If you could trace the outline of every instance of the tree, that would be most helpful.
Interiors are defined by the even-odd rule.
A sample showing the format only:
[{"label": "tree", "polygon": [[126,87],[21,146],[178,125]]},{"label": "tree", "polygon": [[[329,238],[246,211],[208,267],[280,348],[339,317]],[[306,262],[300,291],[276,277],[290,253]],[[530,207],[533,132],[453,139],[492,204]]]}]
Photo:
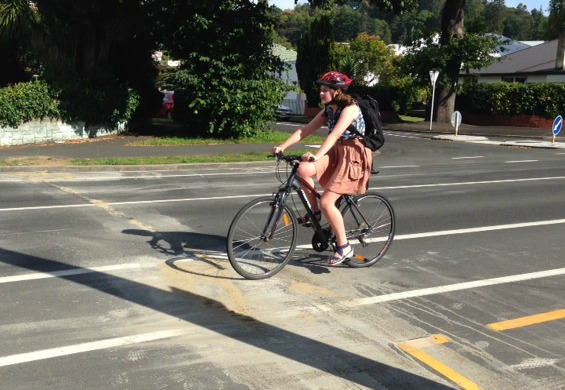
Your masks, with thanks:
[{"label": "tree", "polygon": [[309,32],[303,36],[298,47],[296,67],[300,86],[306,95],[309,107],[317,107],[319,103],[319,89],[316,83],[320,76],[329,70],[331,60],[330,55],[334,43],[332,31],[332,25],[330,16],[326,13],[322,13],[315,19],[311,23]]},{"label": "tree", "polygon": [[[262,130],[267,119],[273,117],[276,106],[284,94],[282,84],[274,81],[273,75],[281,69],[282,63],[271,54],[272,9],[265,0],[254,1],[248,0],[169,1],[165,4],[159,0],[122,0],[118,2],[102,0],[83,2],[68,0],[8,0],[19,5],[24,4],[38,14],[38,23],[32,27],[29,50],[42,65],[41,77],[60,91],[61,104],[68,118],[86,120],[90,123],[114,123],[130,116],[135,96],[143,96],[147,106],[137,112],[150,116],[157,110],[159,94],[155,86],[156,68],[152,58],[153,51],[159,48],[167,49],[183,63],[183,71],[177,75],[175,87],[185,87],[191,94],[192,128],[196,132],[226,136],[237,136],[244,133],[248,134]],[[15,21],[24,19],[10,17],[9,8],[0,7],[0,27],[5,20]]]},{"label": "tree", "polygon": [[153,88],[151,49],[156,46],[146,30],[139,27],[150,24],[137,0],[126,0],[116,2],[94,1],[85,3],[68,0],[38,0],[34,2],[11,0],[3,3],[0,9],[0,24],[4,31],[24,31],[28,38],[25,42],[28,55],[26,66],[60,92],[59,97],[66,119],[73,120],[77,119],[84,120],[89,124],[113,124],[131,117],[137,96]]},{"label": "tree", "polygon": [[550,0],[549,11],[549,15],[546,28],[545,35],[546,39],[550,40],[555,39],[559,36],[560,31],[565,25],[565,0]]},{"label": "tree", "polygon": [[465,0],[453,0],[446,3],[442,13],[442,24],[441,33],[438,40],[431,38],[414,46],[405,61],[407,72],[418,75],[421,85],[430,85],[428,72],[435,69],[439,71],[439,77],[437,81],[437,104],[434,104],[437,121],[443,123],[448,123],[454,110],[460,72],[466,69],[481,68],[490,64],[496,59],[490,55],[497,44],[497,38],[483,34],[465,33],[464,28],[464,18]]},{"label": "tree", "polygon": [[367,82],[376,81],[379,79],[390,80],[392,72],[392,55],[390,50],[386,44],[379,37],[371,36],[366,33],[362,33],[350,44],[350,50],[355,59],[356,65],[354,72],[351,76],[361,85]]},{"label": "tree", "polygon": [[503,32],[504,13],[505,9],[504,0],[492,0],[494,1],[487,2],[484,8],[483,16],[487,31],[491,33],[502,34]]},{"label": "tree", "polygon": [[266,121],[273,118],[277,104],[284,96],[284,84],[275,80],[273,75],[282,70],[282,61],[273,56],[271,35],[274,19],[266,0],[262,0],[256,3],[249,0],[210,0],[196,3],[172,2],[163,9],[161,0],[154,0],[154,4],[161,13],[158,17],[167,26],[163,39],[173,57],[182,59],[181,70],[170,76],[169,82],[177,89],[184,89],[186,96],[186,105],[178,108],[186,113],[186,123],[190,124],[190,133],[204,136],[235,137],[252,136],[265,129]]},{"label": "tree", "polygon": [[278,34],[285,38],[296,48],[303,34],[308,31],[311,22],[313,18],[309,13],[309,5],[302,5],[297,7],[292,11],[283,11],[278,14],[276,28]]},{"label": "tree", "polygon": [[28,81],[32,76],[26,69],[25,59],[30,56],[29,44],[31,36],[30,32],[32,28],[37,22],[37,12],[29,4],[27,0],[5,0],[0,6],[0,50],[3,58],[0,62],[0,87],[6,85],[23,81]]}]

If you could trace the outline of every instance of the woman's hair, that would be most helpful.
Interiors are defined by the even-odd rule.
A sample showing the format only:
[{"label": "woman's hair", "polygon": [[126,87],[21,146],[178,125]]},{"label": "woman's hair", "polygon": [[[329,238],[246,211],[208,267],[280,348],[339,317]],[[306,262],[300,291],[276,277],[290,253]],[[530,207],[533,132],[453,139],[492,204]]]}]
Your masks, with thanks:
[{"label": "woman's hair", "polygon": [[339,106],[347,106],[351,105],[355,103],[355,101],[351,95],[347,94],[342,90],[341,89],[341,93],[340,93],[335,96],[330,104],[336,104]]},{"label": "woman's hair", "polygon": [[[340,90],[340,93],[336,95],[333,99],[326,107],[331,104],[335,104],[342,107],[345,107],[356,103],[354,99],[351,95],[346,94],[343,90]],[[323,116],[327,118],[327,111],[324,110]]]}]

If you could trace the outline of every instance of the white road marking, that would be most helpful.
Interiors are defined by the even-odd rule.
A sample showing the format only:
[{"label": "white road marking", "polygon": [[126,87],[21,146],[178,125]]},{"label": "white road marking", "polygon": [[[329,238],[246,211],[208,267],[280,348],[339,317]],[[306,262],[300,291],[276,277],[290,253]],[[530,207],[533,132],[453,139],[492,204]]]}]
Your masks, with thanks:
[{"label": "white road marking", "polygon": [[169,338],[186,334],[192,331],[186,329],[178,329],[174,330],[168,330],[109,339],[97,341],[42,350],[0,357],[0,367],[3,367],[18,364],[41,360],[57,357],[117,347]]},{"label": "white road marking", "polygon": [[508,164],[521,163],[537,162],[540,160],[512,160],[504,162]]},{"label": "white road marking", "polygon": [[456,160],[471,159],[475,159],[484,158],[484,156],[469,156],[467,157],[456,157],[452,158],[452,160]]},{"label": "white road marking", "polygon": [[454,284],[422,289],[389,294],[344,301],[340,304],[351,308],[360,306],[401,300],[457,291],[468,289],[511,283],[536,279],[565,275],[565,268],[554,269],[530,273],[494,278]]},{"label": "white road marking", "polygon": [[449,230],[432,232],[409,234],[395,236],[393,240],[403,240],[412,239],[433,237],[451,235],[476,233],[499,230],[503,230],[521,228],[543,226],[561,224],[565,224],[565,219],[552,220],[538,221],[519,223],[499,225],[495,225],[480,227]]},{"label": "white road marking", "polygon": [[377,168],[382,169],[391,169],[408,168],[419,168],[422,166],[416,165],[400,165],[398,166],[380,166]]},{"label": "white road marking", "polygon": [[85,203],[83,204],[60,205],[40,206],[19,207],[9,208],[2,208],[1,207],[0,212],[13,211],[22,211],[37,210],[48,209],[71,208],[92,207],[95,205],[91,203]]},{"label": "white road marking", "polygon": [[[370,190],[393,190],[400,189],[423,188],[459,186],[498,184],[526,182],[542,181],[549,180],[564,180],[565,176],[553,176],[551,177],[544,177],[502,180],[495,180],[468,182],[440,183],[422,184],[400,186],[378,187],[371,187]],[[140,201],[106,202],[109,205],[126,205],[141,204],[164,203],[179,202],[202,201],[210,201],[225,200],[243,198],[253,198],[265,196],[271,196],[272,192],[263,193],[244,195],[233,195],[213,197],[180,198],[172,199],[164,199]],[[86,203],[82,204],[61,205],[43,206],[18,207],[10,208],[0,208],[0,212],[25,211],[33,210],[90,207],[95,205],[91,203]]]},{"label": "white road marking", "polygon": [[370,188],[371,190],[392,189],[424,188],[439,187],[458,186],[477,185],[500,184],[522,182],[538,181],[551,180],[564,180],[565,176],[554,176],[552,177],[546,177],[530,178],[516,179],[494,180],[483,181],[467,182],[441,183],[421,184],[400,186],[380,187],[374,187]]},{"label": "white road marking", "polygon": [[0,284],[34,280],[66,276],[85,274],[99,272],[104,272],[122,270],[146,268],[147,267],[153,267],[156,265],[150,264],[127,263],[125,264],[120,264],[88,268],[76,268],[65,270],[41,273],[43,272],[27,274],[0,277]]}]

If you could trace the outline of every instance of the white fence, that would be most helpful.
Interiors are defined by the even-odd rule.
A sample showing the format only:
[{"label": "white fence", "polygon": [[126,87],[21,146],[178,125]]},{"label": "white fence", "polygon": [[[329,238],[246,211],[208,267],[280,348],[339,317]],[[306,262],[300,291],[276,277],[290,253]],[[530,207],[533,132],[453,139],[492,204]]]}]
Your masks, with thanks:
[{"label": "white fence", "polygon": [[38,120],[28,122],[21,125],[16,128],[6,127],[0,127],[0,146],[9,146],[58,142],[70,140],[93,138],[108,135],[117,134],[123,128],[109,129],[98,127],[86,127],[84,122],[77,122],[69,124],[53,120]]}]

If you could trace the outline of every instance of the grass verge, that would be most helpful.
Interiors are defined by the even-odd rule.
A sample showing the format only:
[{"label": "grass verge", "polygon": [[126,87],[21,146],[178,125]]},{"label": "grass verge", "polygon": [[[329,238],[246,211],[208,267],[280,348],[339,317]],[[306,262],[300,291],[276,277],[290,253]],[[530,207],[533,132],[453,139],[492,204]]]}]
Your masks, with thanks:
[{"label": "grass verge", "polygon": [[[209,163],[225,163],[246,162],[269,161],[274,161],[274,157],[271,154],[262,152],[254,152],[250,153],[213,155],[185,156],[172,156],[137,158],[108,158],[86,159],[64,159],[60,158],[56,159],[48,158],[29,158],[13,159],[9,161],[0,161],[0,166],[53,166],[125,166],[154,165],[188,164]],[[304,154],[308,150],[293,150],[290,154],[297,155]]]},{"label": "grass verge", "polygon": [[[282,132],[266,132],[252,138],[232,139],[199,138],[177,137],[156,137],[132,142],[127,146],[179,146],[202,145],[214,145],[237,144],[271,144],[275,145],[280,144],[286,140],[290,134]],[[302,141],[302,143],[323,143],[325,138],[313,135]]]}]

